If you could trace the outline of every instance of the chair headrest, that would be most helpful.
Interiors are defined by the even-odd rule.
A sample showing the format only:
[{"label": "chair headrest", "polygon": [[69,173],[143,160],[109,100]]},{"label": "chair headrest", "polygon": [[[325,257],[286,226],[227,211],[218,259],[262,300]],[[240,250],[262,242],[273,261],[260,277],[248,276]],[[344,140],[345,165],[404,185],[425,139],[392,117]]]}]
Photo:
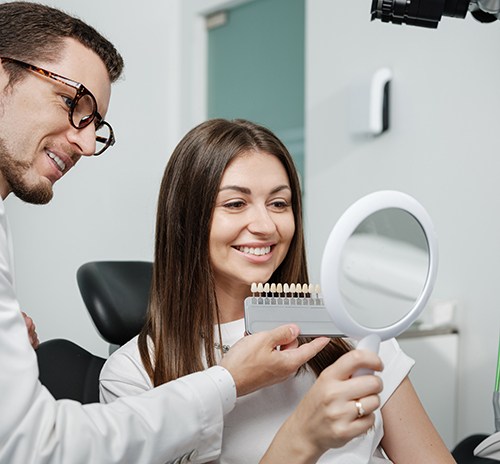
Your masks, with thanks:
[{"label": "chair headrest", "polygon": [[148,305],[152,274],[152,263],[144,261],[96,261],[83,264],[77,271],[77,282],[84,302],[99,333],[107,342],[117,345],[122,345],[138,334],[144,324]]}]

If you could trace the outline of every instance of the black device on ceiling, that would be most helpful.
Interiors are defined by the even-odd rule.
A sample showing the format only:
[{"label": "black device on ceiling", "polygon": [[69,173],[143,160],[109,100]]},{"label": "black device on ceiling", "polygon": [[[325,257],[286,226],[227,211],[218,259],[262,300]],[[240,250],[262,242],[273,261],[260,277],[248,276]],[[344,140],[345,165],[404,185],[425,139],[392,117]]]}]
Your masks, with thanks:
[{"label": "black device on ceiling", "polygon": [[463,19],[469,11],[474,18],[479,21],[485,23],[489,23],[500,19],[500,0],[372,0],[371,15],[372,20],[378,19],[384,22],[390,22],[396,24],[405,24],[430,28],[437,28],[442,16],[454,17]]}]

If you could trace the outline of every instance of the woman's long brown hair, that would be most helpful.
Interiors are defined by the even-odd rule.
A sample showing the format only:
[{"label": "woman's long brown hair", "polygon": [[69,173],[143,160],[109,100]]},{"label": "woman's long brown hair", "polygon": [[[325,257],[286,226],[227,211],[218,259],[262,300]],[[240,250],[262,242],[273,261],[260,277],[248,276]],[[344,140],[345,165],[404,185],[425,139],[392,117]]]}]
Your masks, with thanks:
[{"label": "woman's long brown hair", "polygon": [[[204,352],[208,366],[215,366],[214,327],[220,320],[209,253],[209,240],[212,216],[221,180],[227,166],[238,155],[253,150],[275,156],[281,161],[288,175],[292,192],[292,205],[295,223],[295,233],[286,257],[268,282],[296,283],[308,281],[302,218],[302,203],[299,179],[291,156],[279,139],[268,129],[245,120],[212,119],[199,125],[190,131],[176,147],[166,167],[160,189],[157,211],[155,251],[150,302],[146,324],[139,335],[139,349],[144,366],[155,386],[194,372],[204,370]],[[341,355],[350,349],[350,345],[341,339],[332,339],[328,346],[307,364],[317,375]],[[154,350],[149,349],[148,336],[153,343]]]}]

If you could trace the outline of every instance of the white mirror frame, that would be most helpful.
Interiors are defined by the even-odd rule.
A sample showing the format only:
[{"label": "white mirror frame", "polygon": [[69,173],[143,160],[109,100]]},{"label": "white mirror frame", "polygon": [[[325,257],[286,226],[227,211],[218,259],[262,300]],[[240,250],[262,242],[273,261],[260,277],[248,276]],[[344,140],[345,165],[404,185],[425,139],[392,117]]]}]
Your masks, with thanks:
[{"label": "white mirror frame", "polygon": [[[437,274],[438,256],[438,250],[437,239],[432,221],[429,215],[422,205],[412,197],[399,191],[378,191],[361,198],[348,208],[335,225],[330,234],[323,252],[321,268],[321,288],[326,309],[333,321],[347,336],[358,339],[373,334],[377,335],[383,340],[395,337],[402,333],[419,317],[429,298],[433,288]],[[385,327],[377,328],[369,328],[361,325],[352,318],[344,303],[339,287],[339,282],[342,253],[347,241],[359,225],[369,216],[378,211],[389,208],[398,208],[411,214],[420,224],[427,239],[429,256],[428,273],[423,289],[415,304],[405,316],[393,324]]]}]

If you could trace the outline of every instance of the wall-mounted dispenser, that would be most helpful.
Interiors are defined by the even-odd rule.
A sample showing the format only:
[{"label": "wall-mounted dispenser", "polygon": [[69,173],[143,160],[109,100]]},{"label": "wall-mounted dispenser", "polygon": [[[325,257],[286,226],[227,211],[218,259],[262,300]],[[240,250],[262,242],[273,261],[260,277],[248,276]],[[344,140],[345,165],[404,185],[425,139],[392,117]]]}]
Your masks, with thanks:
[{"label": "wall-mounted dispenser", "polygon": [[376,71],[368,78],[352,86],[351,92],[350,107],[351,129],[353,134],[360,136],[376,136],[381,134],[388,130],[390,125],[390,87],[393,75],[389,68],[381,68]]}]

